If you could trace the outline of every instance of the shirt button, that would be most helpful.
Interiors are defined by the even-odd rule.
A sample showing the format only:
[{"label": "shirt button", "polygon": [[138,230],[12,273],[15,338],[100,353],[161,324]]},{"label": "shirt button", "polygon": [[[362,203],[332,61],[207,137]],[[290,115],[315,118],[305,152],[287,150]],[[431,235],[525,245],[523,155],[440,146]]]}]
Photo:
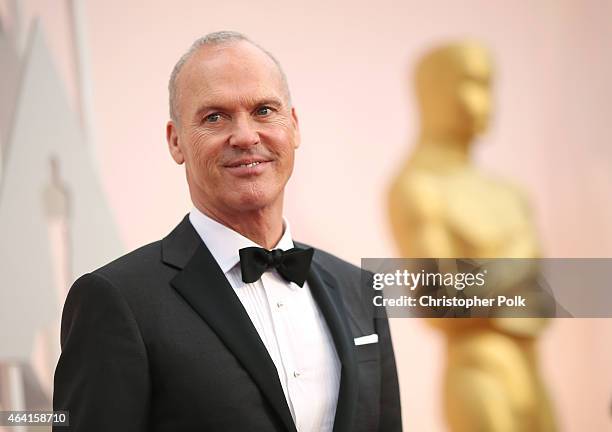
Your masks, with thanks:
[{"label": "shirt button", "polygon": [[295,371],[294,370],[293,374],[295,378],[299,378],[301,374],[299,373],[301,372]]},{"label": "shirt button", "polygon": [[278,308],[280,308],[284,306],[284,303],[282,301],[278,301],[276,305],[277,305]]}]

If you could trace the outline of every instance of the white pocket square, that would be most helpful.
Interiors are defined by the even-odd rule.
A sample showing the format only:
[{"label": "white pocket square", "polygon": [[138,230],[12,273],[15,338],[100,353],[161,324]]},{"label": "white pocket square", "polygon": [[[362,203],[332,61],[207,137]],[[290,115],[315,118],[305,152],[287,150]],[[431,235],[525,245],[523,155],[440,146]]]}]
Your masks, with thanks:
[{"label": "white pocket square", "polygon": [[354,337],[354,342],[355,346],[363,345],[367,344],[378,343],[378,335],[376,334],[371,334],[369,335],[363,336],[355,338]]}]

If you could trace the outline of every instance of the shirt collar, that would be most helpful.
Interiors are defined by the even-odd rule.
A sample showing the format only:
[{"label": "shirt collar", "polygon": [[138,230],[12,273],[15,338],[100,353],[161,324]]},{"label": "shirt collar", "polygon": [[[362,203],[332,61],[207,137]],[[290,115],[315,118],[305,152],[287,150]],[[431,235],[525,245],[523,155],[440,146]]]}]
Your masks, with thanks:
[{"label": "shirt collar", "polygon": [[[194,207],[189,214],[189,220],[217,262],[224,274],[230,270],[240,261],[239,254],[239,250],[246,247],[262,247],[244,236],[209,217]],[[283,222],[284,230],[281,238],[277,244],[273,249],[280,249],[284,251],[293,248],[294,246],[288,221],[283,218]]]}]

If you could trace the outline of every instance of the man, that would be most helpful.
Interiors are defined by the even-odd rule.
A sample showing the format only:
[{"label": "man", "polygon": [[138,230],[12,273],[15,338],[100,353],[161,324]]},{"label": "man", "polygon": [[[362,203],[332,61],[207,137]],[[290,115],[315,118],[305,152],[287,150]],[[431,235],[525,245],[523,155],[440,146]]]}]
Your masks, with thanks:
[{"label": "man", "polygon": [[399,393],[393,352],[387,320],[375,318],[370,292],[360,292],[360,270],[327,253],[300,245],[295,249],[287,221],[282,216],[284,188],[293,170],[294,152],[300,142],[296,111],[291,105],[287,82],[278,62],[270,54],[237,32],[217,32],[198,40],[176,65],[169,83],[171,120],[167,124],[167,139],[171,155],[178,164],[185,164],[187,181],[194,208],[165,239],[143,247],[77,280],[68,295],[62,319],[62,353],[55,375],[54,409],[70,411],[70,431],[283,431],[318,432],[401,431]]}]

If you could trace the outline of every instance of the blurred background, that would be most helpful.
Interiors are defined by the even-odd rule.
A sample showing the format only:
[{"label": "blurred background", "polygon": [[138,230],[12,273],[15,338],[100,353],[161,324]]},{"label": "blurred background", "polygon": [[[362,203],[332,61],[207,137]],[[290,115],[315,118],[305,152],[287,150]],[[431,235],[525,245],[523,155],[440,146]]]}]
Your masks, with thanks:
[{"label": "blurred background", "polygon": [[[388,188],[414,147],[419,133],[419,113],[412,84],[417,60],[439,43],[468,38],[486,45],[493,59],[492,112],[489,128],[474,141],[473,159],[483,170],[511,180],[528,193],[544,257],[612,257],[612,25],[612,1],[602,0],[483,1],[311,1],[307,2],[178,0],[173,2],[153,0],[0,0],[0,275],[0,321],[0,409],[49,407],[53,369],[59,350],[58,326],[66,288],[81,274],[98,267],[122,253],[165,236],[191,207],[182,166],[177,166],[168,155],[164,128],[168,118],[167,83],[173,65],[195,38],[216,30],[240,30],[273,53],[285,68],[300,122],[302,142],[286,199],[286,214],[295,237],[359,264],[361,257],[400,257],[391,229],[387,208]],[[601,319],[555,319],[539,338],[540,374],[545,379],[560,431],[612,431],[612,321]],[[391,322],[400,379],[405,431],[448,431],[443,413],[442,398],[445,341],[440,333],[417,319],[396,319]]]}]

